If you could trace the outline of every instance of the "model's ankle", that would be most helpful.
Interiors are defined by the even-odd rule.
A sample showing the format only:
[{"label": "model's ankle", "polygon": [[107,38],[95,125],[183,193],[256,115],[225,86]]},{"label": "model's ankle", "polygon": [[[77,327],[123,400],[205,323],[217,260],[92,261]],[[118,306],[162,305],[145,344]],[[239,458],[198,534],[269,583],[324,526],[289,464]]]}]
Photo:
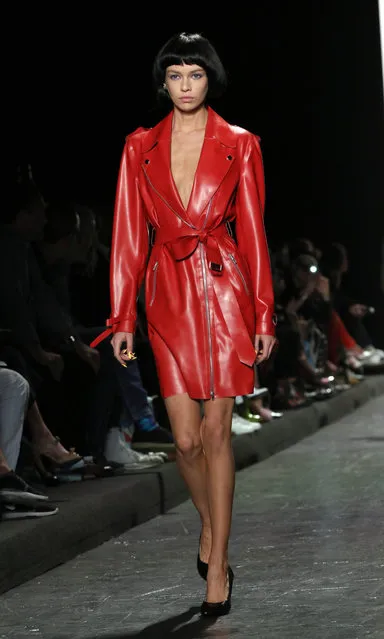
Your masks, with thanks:
[{"label": "model's ankle", "polygon": [[221,556],[216,556],[211,552],[209,562],[209,569],[213,572],[224,572],[227,570],[228,566],[228,558],[229,557],[220,555]]}]

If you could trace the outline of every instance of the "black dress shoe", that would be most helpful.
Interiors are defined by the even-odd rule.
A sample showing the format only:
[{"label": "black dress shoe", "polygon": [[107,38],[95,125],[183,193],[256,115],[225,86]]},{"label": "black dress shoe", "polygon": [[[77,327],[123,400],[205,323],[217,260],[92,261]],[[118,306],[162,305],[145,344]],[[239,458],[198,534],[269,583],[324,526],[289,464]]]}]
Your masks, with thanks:
[{"label": "black dress shoe", "polygon": [[200,534],[199,543],[199,547],[197,557],[197,570],[199,574],[202,579],[207,580],[208,567],[208,563],[202,561],[200,557],[200,548],[201,536]]},{"label": "black dress shoe", "polygon": [[204,600],[201,606],[201,615],[206,616],[217,617],[226,615],[230,612],[231,606],[231,600],[232,590],[234,578],[234,573],[229,565],[228,570],[229,590],[228,597],[225,601],[216,603],[211,603]]}]

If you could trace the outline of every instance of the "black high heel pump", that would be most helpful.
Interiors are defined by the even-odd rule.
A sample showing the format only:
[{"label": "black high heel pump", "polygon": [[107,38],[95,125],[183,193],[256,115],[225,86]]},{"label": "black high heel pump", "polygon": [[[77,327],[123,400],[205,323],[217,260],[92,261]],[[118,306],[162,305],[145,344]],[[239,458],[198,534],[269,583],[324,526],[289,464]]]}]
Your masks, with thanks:
[{"label": "black high heel pump", "polygon": [[229,565],[228,569],[229,591],[227,599],[225,601],[216,603],[211,603],[204,600],[201,606],[201,615],[206,616],[217,617],[226,615],[230,612],[231,606],[231,602],[232,590],[234,578],[234,573]]},{"label": "black high heel pump", "polygon": [[208,563],[202,561],[200,557],[200,552],[201,534],[199,540],[199,545],[197,557],[197,569],[198,573],[202,579],[207,580],[208,567]]}]

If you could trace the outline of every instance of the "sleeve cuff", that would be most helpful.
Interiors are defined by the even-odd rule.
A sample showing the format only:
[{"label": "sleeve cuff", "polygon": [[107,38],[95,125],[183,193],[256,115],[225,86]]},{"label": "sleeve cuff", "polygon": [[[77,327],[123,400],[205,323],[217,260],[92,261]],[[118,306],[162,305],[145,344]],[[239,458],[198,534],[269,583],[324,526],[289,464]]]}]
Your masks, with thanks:
[{"label": "sleeve cuff", "polygon": [[136,322],[136,320],[130,319],[125,319],[114,325],[112,329],[114,333],[118,332],[133,333],[135,332]]},{"label": "sleeve cuff", "polygon": [[134,333],[136,325],[136,316],[126,317],[121,319],[117,317],[109,318],[106,323],[107,327],[111,328],[113,333],[119,332]]},{"label": "sleeve cuff", "polygon": [[257,319],[256,324],[256,331],[255,331],[257,335],[270,335],[275,336],[275,329],[277,322],[277,318],[276,314],[271,314],[263,317],[264,318]]}]

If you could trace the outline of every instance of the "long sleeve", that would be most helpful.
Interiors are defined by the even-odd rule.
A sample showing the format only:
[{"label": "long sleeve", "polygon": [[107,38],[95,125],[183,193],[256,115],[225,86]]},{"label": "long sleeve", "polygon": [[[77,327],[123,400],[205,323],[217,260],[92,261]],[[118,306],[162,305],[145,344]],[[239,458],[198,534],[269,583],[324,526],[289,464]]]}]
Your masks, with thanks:
[{"label": "long sleeve", "polygon": [[[70,335],[76,334],[76,330],[72,318],[68,309],[66,309],[61,299],[57,296],[53,282],[56,268],[52,265],[43,267],[43,263],[38,260],[39,253],[35,247],[30,246],[28,258],[29,277],[34,310],[36,319],[36,327],[42,342],[46,342],[49,344],[59,344],[67,340]],[[49,271],[51,271],[50,281],[47,281],[46,276]]]},{"label": "long sleeve", "polygon": [[139,158],[128,137],[126,142],[121,161],[117,186],[114,216],[111,251],[110,274],[111,306],[111,317],[107,323],[114,333],[119,331],[133,333],[135,329],[137,309],[137,295],[144,276],[148,251],[148,234],[144,208],[138,184]]},{"label": "long sleeve", "polygon": [[251,278],[256,312],[256,334],[263,334],[274,335],[274,299],[271,268],[269,253],[265,232],[264,223],[265,189],[262,155],[259,142],[256,136],[249,134],[249,138],[245,144],[244,154],[242,160],[241,174],[236,197],[236,234],[239,250],[247,262]]}]

